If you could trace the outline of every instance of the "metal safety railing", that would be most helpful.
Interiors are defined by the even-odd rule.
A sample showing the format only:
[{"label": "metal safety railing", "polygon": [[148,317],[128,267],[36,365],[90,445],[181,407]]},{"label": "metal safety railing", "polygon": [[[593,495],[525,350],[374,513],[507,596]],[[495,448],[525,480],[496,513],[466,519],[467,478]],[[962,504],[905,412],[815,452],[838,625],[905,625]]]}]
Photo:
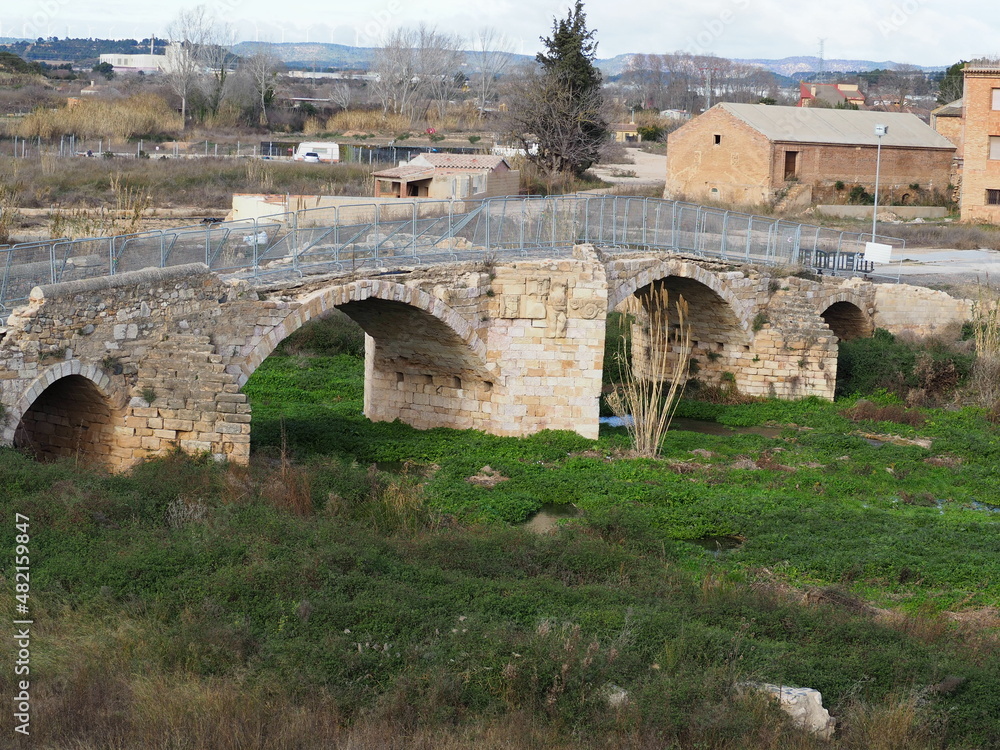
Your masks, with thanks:
[{"label": "metal safety railing", "polygon": [[[607,251],[670,251],[725,261],[770,266],[802,267],[826,273],[871,273],[872,267],[863,259],[865,243],[873,239],[871,234],[848,232],[675,201],[607,195],[565,195],[545,197],[505,197],[474,201],[426,201],[352,204],[294,210],[242,221],[211,223],[108,237],[51,240],[0,247],[0,314],[6,315],[16,305],[25,303],[33,286],[201,261],[220,274],[235,274],[264,281],[314,273],[446,263],[464,260],[567,256],[575,244],[591,243]],[[879,235],[877,241],[902,249],[905,241]]]}]

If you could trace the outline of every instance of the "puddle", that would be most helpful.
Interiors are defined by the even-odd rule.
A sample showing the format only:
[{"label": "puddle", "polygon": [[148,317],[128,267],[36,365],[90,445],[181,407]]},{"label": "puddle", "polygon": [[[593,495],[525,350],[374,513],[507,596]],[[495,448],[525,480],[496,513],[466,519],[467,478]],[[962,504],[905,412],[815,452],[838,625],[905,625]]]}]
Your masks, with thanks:
[{"label": "puddle", "polygon": [[687,543],[701,547],[717,558],[719,558],[732,551],[739,548],[743,544],[744,540],[738,537],[730,536],[708,536],[697,539],[683,540]]},{"label": "puddle", "polygon": [[521,526],[527,530],[539,534],[546,534],[556,528],[561,520],[582,516],[582,511],[571,503],[546,503]]},{"label": "puddle", "polygon": [[[779,427],[756,426],[750,427],[730,427],[716,422],[678,417],[671,421],[670,429],[687,431],[718,436],[730,436],[738,434],[752,434],[772,438],[779,438],[783,428]],[[623,417],[612,416],[599,418],[600,424],[615,427],[629,426],[632,420],[631,416]]]},{"label": "puddle", "polygon": [[715,422],[683,418],[673,418],[670,429],[675,430],[683,430],[712,435],[723,436],[738,434],[749,434],[758,435],[770,438],[778,438],[783,430],[782,427],[755,426],[747,427],[731,427]]}]

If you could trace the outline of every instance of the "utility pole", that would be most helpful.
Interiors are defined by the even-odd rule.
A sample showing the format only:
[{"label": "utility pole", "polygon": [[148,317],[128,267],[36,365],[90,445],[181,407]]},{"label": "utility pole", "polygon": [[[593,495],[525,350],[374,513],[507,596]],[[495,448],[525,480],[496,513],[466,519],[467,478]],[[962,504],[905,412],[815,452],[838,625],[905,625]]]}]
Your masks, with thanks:
[{"label": "utility pole", "polygon": [[874,202],[872,228],[872,243],[876,242],[877,217],[878,207],[878,195],[880,175],[880,163],[881,141],[882,137],[887,134],[888,130],[887,126],[882,124],[875,125],[875,134],[877,138],[877,153],[876,170],[874,192]]}]

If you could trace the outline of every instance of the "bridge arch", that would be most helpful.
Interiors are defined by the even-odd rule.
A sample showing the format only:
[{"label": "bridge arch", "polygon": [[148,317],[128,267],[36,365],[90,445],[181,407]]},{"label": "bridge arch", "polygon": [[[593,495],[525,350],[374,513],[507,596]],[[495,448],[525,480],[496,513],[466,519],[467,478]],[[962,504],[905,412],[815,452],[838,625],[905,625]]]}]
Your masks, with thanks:
[{"label": "bridge arch", "polygon": [[[694,301],[688,298],[688,294],[706,301],[711,299],[711,304],[732,324],[739,327],[743,333],[749,333],[751,328],[751,316],[746,304],[732,291],[718,275],[694,263],[678,259],[670,259],[650,266],[631,276],[621,278],[617,286],[609,290],[608,309],[613,311],[630,296],[657,281],[675,279],[667,285],[673,291],[684,294],[684,289],[689,293],[684,296],[690,302]],[[729,308],[728,312],[718,306],[720,302]]]},{"label": "bridge arch", "polygon": [[117,387],[101,368],[75,360],[67,360],[51,366],[32,382],[11,410],[11,417],[4,431],[4,440],[32,453],[38,458],[77,456],[95,463],[111,466],[115,464],[116,428],[124,425],[124,413],[127,396],[122,387]]},{"label": "bridge arch", "polygon": [[842,291],[831,295],[821,298],[816,306],[817,312],[839,341],[870,337],[874,331],[874,322],[872,316],[867,312],[869,305],[861,296],[847,291]]},{"label": "bridge arch", "polygon": [[[678,296],[683,296],[688,305],[687,322],[690,326],[692,346],[692,376],[703,382],[712,384],[721,383],[727,372],[740,374],[753,342],[752,323],[746,304],[738,298],[719,276],[693,263],[676,259],[658,262],[622,280],[617,287],[609,291],[609,310],[616,308],[633,294],[643,302],[644,309],[648,304],[648,294],[655,288],[665,288],[669,294],[671,307]],[[657,348],[665,345],[673,349],[670,343],[651,341],[640,319],[632,328],[632,345],[633,367],[645,377],[660,378],[667,373],[655,373],[650,370]],[[673,352],[667,354],[667,368],[672,367]],[[673,325],[676,316],[672,308],[667,314]]]},{"label": "bridge arch", "polygon": [[253,338],[235,364],[239,371],[233,371],[241,388],[257,368],[283,340],[311,320],[323,317],[336,307],[357,322],[375,342],[401,339],[403,333],[410,337],[410,345],[398,347],[398,355],[409,355],[410,361],[433,369],[467,373],[485,379],[490,379],[497,365],[488,363],[486,346],[469,322],[448,304],[424,291],[386,280],[362,280],[322,288],[300,299],[299,306],[280,323],[267,332]]}]

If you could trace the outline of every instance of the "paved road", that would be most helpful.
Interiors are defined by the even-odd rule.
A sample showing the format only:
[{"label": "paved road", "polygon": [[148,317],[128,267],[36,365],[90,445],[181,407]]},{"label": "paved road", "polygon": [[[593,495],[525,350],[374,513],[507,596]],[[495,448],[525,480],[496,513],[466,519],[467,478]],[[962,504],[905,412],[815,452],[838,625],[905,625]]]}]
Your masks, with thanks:
[{"label": "paved road", "polygon": [[1000,283],[1000,251],[990,250],[960,250],[936,248],[907,248],[894,256],[891,264],[876,267],[876,273],[894,278],[898,275],[901,282],[929,286],[949,286],[966,284],[987,283],[995,287]]}]

